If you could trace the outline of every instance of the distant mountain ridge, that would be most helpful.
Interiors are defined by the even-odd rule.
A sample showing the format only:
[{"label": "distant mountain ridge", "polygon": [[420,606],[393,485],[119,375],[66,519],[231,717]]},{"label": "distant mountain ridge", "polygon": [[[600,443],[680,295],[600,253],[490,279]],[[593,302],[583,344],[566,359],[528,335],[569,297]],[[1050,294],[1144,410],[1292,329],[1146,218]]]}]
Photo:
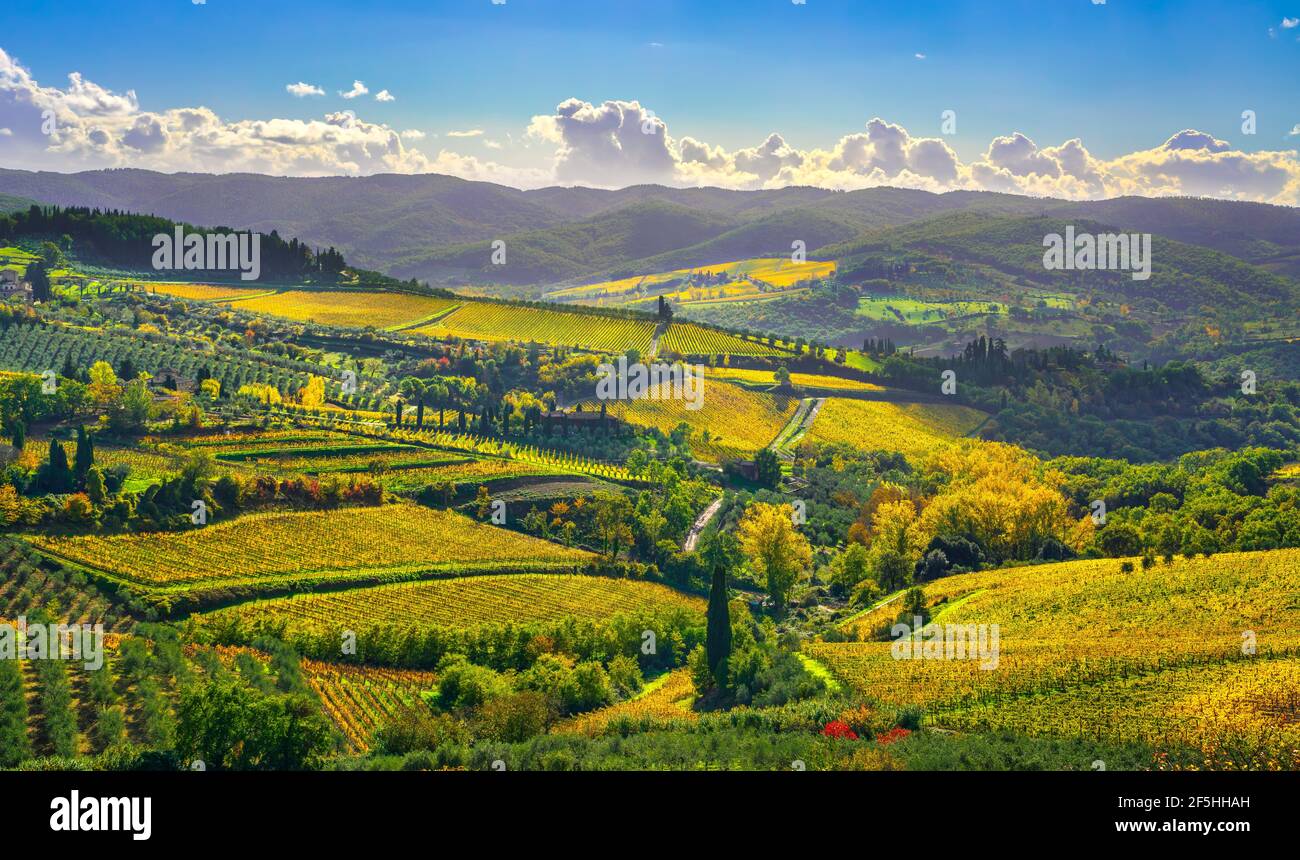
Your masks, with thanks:
[{"label": "distant mountain ridge", "polygon": [[[1080,202],[973,191],[935,193],[886,186],[847,192],[807,187],[749,191],[640,185],[614,190],[557,186],[528,191],[436,174],[306,178],[237,174],[165,174],[133,168],[65,174],[0,169],[0,193],[49,203],[121,209],[204,225],[226,225],[295,237],[312,246],[337,248],[357,264],[404,278],[415,277],[437,283],[536,285],[669,270],[770,254],[789,254],[794,240],[802,241],[810,255],[866,237],[870,232],[909,224],[955,212],[977,212],[994,216],[1079,218],[1210,248],[1293,278],[1300,277],[1300,209],[1262,204],[1192,198],[1126,198]],[[491,242],[506,241],[506,265],[491,264]]]}]

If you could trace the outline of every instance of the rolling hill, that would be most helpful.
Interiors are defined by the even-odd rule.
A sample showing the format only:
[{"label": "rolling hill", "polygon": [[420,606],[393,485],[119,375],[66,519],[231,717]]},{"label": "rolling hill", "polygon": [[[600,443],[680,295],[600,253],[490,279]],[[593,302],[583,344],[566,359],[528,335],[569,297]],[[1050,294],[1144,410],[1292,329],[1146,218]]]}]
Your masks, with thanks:
[{"label": "rolling hill", "polygon": [[[154,214],[190,223],[279,232],[316,246],[335,246],[356,264],[406,278],[528,285],[611,277],[620,272],[640,274],[776,253],[788,253],[795,238],[804,241],[810,254],[827,245],[854,241],[856,235],[958,212],[976,212],[998,216],[1083,218],[1203,246],[1294,277],[1300,270],[1300,212],[1286,207],[1193,198],[1123,198],[1085,203],[977,191],[929,192],[884,186],[847,192],[805,187],[750,191],[639,185],[616,190],[556,186],[528,191],[434,174],[301,178],[240,174],[167,174],[135,169],[102,170],[68,174],[0,169],[0,194],[62,205],[82,205]],[[497,238],[518,252],[504,269],[483,269],[484,249]]]}]

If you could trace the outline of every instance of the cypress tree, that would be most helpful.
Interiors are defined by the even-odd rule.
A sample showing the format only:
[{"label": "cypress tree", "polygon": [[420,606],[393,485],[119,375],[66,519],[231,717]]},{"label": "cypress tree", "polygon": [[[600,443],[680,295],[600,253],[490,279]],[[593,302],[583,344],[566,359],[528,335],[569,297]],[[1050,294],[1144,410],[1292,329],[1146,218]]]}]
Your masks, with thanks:
[{"label": "cypress tree", "polygon": [[74,474],[79,482],[84,481],[90,469],[94,464],[93,442],[85,427],[81,425],[78,429],[77,441],[74,458]]},{"label": "cypress tree", "polygon": [[707,623],[705,648],[708,665],[720,687],[725,686],[727,663],[732,650],[732,634],[728,604],[725,567],[715,564],[707,612]]},{"label": "cypress tree", "polygon": [[52,492],[66,492],[72,486],[72,475],[63,446],[55,439],[51,439],[47,466],[46,479],[47,488]]}]

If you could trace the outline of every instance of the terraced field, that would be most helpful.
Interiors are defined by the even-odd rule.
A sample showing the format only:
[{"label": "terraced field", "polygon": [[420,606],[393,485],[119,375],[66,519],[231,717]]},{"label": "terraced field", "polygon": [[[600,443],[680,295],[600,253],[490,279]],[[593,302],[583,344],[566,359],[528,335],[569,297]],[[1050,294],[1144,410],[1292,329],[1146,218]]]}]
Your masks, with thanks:
[{"label": "terraced field", "polygon": [[217,620],[234,615],[251,620],[286,620],[292,629],[361,629],[375,624],[398,623],[403,625],[467,627],[485,623],[521,623],[556,620],[568,616],[600,620],[617,614],[647,609],[682,609],[702,612],[705,601],[658,584],[592,576],[549,574],[504,574],[423,581],[259,601],[209,613],[207,617]]},{"label": "terraced field", "polygon": [[143,588],[172,590],[204,585],[311,579],[334,581],[388,574],[495,569],[515,567],[550,569],[576,566],[589,558],[590,554],[475,522],[459,514],[404,504],[317,512],[257,514],[184,532],[72,537],[30,536],[31,543],[44,552]]},{"label": "terraced field", "polygon": [[797,408],[798,398],[749,390],[726,382],[705,380],[703,406],[691,411],[681,399],[641,399],[629,401],[610,401],[609,413],[634,425],[655,427],[669,434],[683,421],[690,427],[692,449],[698,459],[715,463],[725,458],[748,458],[772,442]]},{"label": "terraced field", "polygon": [[907,456],[920,456],[963,436],[978,427],[986,418],[984,413],[966,406],[939,404],[904,404],[831,397],[826,400],[815,421],[804,438],[808,441],[826,443],[846,443],[861,449],[897,451]]}]

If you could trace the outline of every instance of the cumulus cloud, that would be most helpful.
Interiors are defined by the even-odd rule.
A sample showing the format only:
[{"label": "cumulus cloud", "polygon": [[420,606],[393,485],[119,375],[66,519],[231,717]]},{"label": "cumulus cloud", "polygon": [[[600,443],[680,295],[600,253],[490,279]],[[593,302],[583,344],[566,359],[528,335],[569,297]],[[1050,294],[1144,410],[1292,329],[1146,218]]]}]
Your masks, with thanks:
[{"label": "cumulus cloud", "polygon": [[396,100],[394,96],[386,89],[384,89],[375,94],[375,100],[381,102],[391,102]]},{"label": "cumulus cloud", "polygon": [[19,62],[0,48],[0,125],[13,130],[5,145],[5,167],[70,170],[130,166],[169,171],[233,172],[243,171],[282,175],[321,175],[387,172],[423,172],[430,169],[428,160],[417,151],[405,148],[397,131],[385,125],[367,122],[346,111],[311,120],[271,119],[226,120],[203,106],[156,111],[142,110],[135,92],[117,93],[86,80],[76,72],[69,75],[67,87],[41,86]]},{"label": "cumulus cloud", "polygon": [[520,188],[536,188],[554,184],[554,180],[549,168],[516,167],[483,160],[470,155],[464,155],[442,149],[429,165],[430,172],[452,175],[469,180],[490,182],[508,185]]},{"label": "cumulus cloud", "polygon": [[560,139],[554,165],[555,178],[560,182],[612,186],[673,181],[678,158],[669,146],[665,123],[636,101],[609,100],[598,106],[575,99],[569,99],[558,106],[549,124],[551,133]]},{"label": "cumulus cloud", "polygon": [[1191,129],[1185,129],[1173,135],[1164,143],[1162,148],[1169,150],[1203,150],[1213,152],[1224,152],[1231,149],[1231,144],[1225,141],[1217,139],[1206,133]]},{"label": "cumulus cloud", "polygon": [[[1150,148],[1102,159],[1091,154],[1081,137],[1042,145],[1017,129],[992,139],[974,159],[963,163],[945,138],[916,136],[902,126],[879,117],[821,147],[799,148],[776,130],[751,146],[729,148],[692,136],[673,136],[667,122],[636,100],[612,100],[597,104],[572,98],[531,119],[521,142],[534,153],[526,166],[489,161],[443,149],[432,158],[405,144],[437,135],[367,121],[348,109],[313,119],[226,119],[203,105],[156,110],[143,109],[135,91],[113,92],[73,72],[63,87],[42,85],[16,60],[0,48],[0,138],[5,167],[64,170],[132,166],[166,171],[253,172],[277,175],[310,175],[435,172],[529,188],[557,183],[612,187],[651,182],[746,189],[806,185],[848,190],[883,185],[931,190],[978,189],[1079,199],[1126,195],[1198,195],[1300,205],[1300,154],[1295,149],[1244,152],[1209,133],[1192,128],[1179,130]],[[447,131],[448,139],[484,138],[483,128]],[[488,150],[515,151],[513,136],[509,147],[483,139]],[[357,81],[352,88],[359,96],[365,85]]]},{"label": "cumulus cloud", "polygon": [[339,95],[345,99],[353,99],[368,94],[370,90],[359,80],[354,80],[351,90],[345,91],[339,91]]},{"label": "cumulus cloud", "polygon": [[846,134],[828,148],[798,149],[776,131],[754,146],[730,150],[692,136],[673,137],[666,122],[637,101],[608,101],[600,105],[569,98],[552,113],[532,117],[525,139],[557,146],[553,178],[562,183],[615,187],[643,182],[735,188],[769,188],[804,184],[846,190],[885,185],[937,191],[972,189],[1086,200],[1123,194],[1162,195],[1201,195],[1289,204],[1300,204],[1300,163],[1295,150],[1245,153],[1208,133],[1193,129],[1180,130],[1152,148],[1101,160],[1091,154],[1080,137],[1044,147],[1018,130],[992,139],[979,157],[964,163],[944,138],[913,136],[906,128],[877,117],[866,123],[865,131]]},{"label": "cumulus cloud", "polygon": [[299,98],[303,98],[309,96],[322,96],[325,94],[323,88],[300,81],[299,82],[286,85],[286,90],[292,95]]}]

